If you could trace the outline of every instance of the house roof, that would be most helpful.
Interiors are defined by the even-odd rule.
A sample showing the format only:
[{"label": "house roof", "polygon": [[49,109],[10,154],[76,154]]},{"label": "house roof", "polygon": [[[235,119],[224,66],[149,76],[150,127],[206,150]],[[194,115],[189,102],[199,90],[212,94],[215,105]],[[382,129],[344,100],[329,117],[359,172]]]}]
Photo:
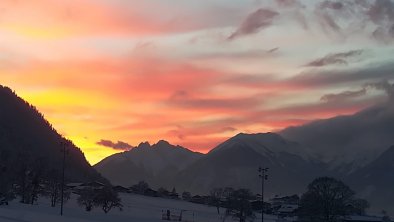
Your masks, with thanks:
[{"label": "house roof", "polygon": [[278,212],[285,213],[289,213],[293,212],[299,208],[299,206],[294,204],[284,204],[279,208]]}]

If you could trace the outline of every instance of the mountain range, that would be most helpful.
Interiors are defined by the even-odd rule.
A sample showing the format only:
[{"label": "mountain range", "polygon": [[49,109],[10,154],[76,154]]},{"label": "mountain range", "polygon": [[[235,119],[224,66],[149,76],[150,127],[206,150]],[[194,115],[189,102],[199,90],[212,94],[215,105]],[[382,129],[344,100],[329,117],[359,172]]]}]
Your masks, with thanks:
[{"label": "mountain range", "polygon": [[314,121],[301,126],[291,127],[275,133],[239,134],[225,141],[206,154],[191,151],[184,147],[172,145],[163,140],[152,145],[146,142],[130,150],[107,157],[92,168],[87,161],[82,151],[58,133],[37,109],[19,97],[9,88],[0,85],[0,154],[2,166],[14,167],[24,161],[44,163],[48,168],[60,170],[62,158],[61,143],[69,143],[67,156],[66,175],[69,181],[109,181],[115,185],[131,186],[142,180],[146,181],[154,188],[164,187],[168,189],[175,187],[179,191],[189,191],[195,194],[207,194],[212,188],[219,187],[249,188],[256,193],[260,193],[261,183],[257,170],[259,166],[269,167],[269,178],[266,182],[266,194],[268,198],[274,195],[300,194],[304,192],[308,183],[318,176],[334,176],[343,180],[361,196],[369,200],[374,209],[383,209],[394,212],[394,138],[394,104],[392,100],[385,103],[376,105],[351,115],[334,117],[330,119]]},{"label": "mountain range", "polygon": [[192,163],[201,158],[203,154],[197,152],[193,152],[181,146],[174,146],[163,140],[155,144],[151,145],[146,142],[140,144],[136,147],[128,151],[122,153],[118,153],[104,159],[94,166],[103,176],[109,179],[112,183],[126,186],[130,186],[142,180],[146,181],[150,184],[157,184],[163,186],[169,186],[170,182],[174,179],[174,175],[183,170]]},{"label": "mountain range", "polygon": [[[206,194],[211,188],[228,186],[249,188],[256,193],[260,193],[261,185],[257,170],[258,166],[269,167],[269,179],[266,183],[266,193],[268,197],[275,195],[300,194],[304,192],[308,183],[318,176],[332,176],[342,179],[354,189],[361,196],[371,201],[372,209],[384,209],[394,211],[394,204],[385,197],[393,197],[394,179],[394,135],[394,104],[389,102],[373,106],[352,115],[334,117],[329,119],[313,121],[301,126],[288,128],[276,133],[238,134],[219,145],[206,154],[197,154],[185,148],[171,145],[167,142],[162,141],[157,144],[165,144],[168,149],[164,150],[157,145],[149,146],[144,143],[129,151],[108,157],[94,167],[111,181],[117,184],[128,186],[141,180],[147,180],[153,188],[164,187],[170,189],[175,186],[179,191],[186,190],[193,193]],[[159,151],[163,151],[160,162],[166,163],[157,169],[157,157],[155,153]],[[173,161],[180,148],[182,152],[184,161]],[[143,159],[138,154],[142,151],[145,155]],[[171,160],[166,158],[171,155]]]}]

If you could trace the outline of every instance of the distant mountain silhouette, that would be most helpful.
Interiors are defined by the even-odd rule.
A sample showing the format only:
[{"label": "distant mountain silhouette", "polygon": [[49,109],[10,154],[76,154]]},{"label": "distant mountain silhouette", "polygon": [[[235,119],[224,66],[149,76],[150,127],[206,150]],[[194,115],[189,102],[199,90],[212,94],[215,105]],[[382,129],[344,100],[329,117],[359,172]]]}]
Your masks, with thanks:
[{"label": "distant mountain silhouette", "polygon": [[[0,85],[0,152],[2,159],[2,164],[10,168],[16,167],[22,161],[27,161],[32,163],[39,162],[45,165],[47,169],[60,170],[62,161],[61,142],[67,142],[53,127],[36,108],[19,97],[10,89]],[[107,181],[102,177],[90,166],[81,150],[72,144],[68,146],[66,162],[66,176],[69,181],[85,181],[94,180]]]},{"label": "distant mountain silhouette", "polygon": [[394,212],[393,194],[394,180],[394,148],[386,149],[394,144],[394,103],[389,102],[373,106],[349,116],[340,116],[324,120],[318,120],[302,126],[288,128],[278,133],[240,134],[224,142],[205,155],[198,154],[193,158],[180,157],[178,150],[168,148],[165,156],[173,155],[186,162],[170,160],[172,164],[162,164],[163,160],[152,154],[159,151],[152,148],[149,144],[143,143],[130,151],[108,157],[95,167],[112,181],[121,184],[129,185],[142,180],[149,181],[154,187],[163,186],[168,188],[175,187],[180,191],[185,190],[195,193],[206,194],[211,188],[227,186],[251,188],[253,192],[260,193],[261,186],[257,170],[258,166],[269,167],[269,180],[266,184],[266,193],[268,197],[277,194],[285,194],[302,193],[314,178],[320,176],[332,176],[342,179],[348,184],[359,194],[371,201],[374,206]]},{"label": "distant mountain silhouette", "polygon": [[394,145],[387,150],[383,153],[375,160],[361,169],[357,171],[350,175],[348,180],[350,184],[358,190],[360,195],[365,198],[371,201],[373,208],[379,211],[383,209],[387,211],[394,212],[394,149]]},{"label": "distant mountain silhouette", "polygon": [[330,165],[331,168],[345,174],[349,174],[365,166],[373,161],[389,147],[394,143],[394,101],[388,101],[388,102],[370,107],[352,115],[340,116],[328,119],[314,121],[306,125],[288,128],[280,132],[283,137],[300,143],[306,146],[309,154],[317,156],[320,160]]},{"label": "distant mountain silhouette", "polygon": [[206,155],[178,174],[175,181],[178,185],[180,189],[185,189],[193,192],[208,193],[211,188],[218,187],[225,187],[248,188],[257,193],[261,193],[261,181],[258,176],[258,166],[269,167],[269,180],[266,184],[266,193],[269,198],[276,194],[292,194],[302,192],[313,178],[324,172],[324,166],[322,165],[311,156],[305,155],[304,149],[300,144],[286,140],[279,135],[274,133],[261,133],[259,134],[239,134],[216,147]]},{"label": "distant mountain silhouette", "polygon": [[113,183],[128,186],[135,184],[141,180],[146,180],[153,188],[164,187],[168,189],[175,187],[180,191],[185,190],[201,194],[205,194],[215,187],[223,187],[228,186],[250,188],[255,192],[260,192],[261,186],[257,170],[258,166],[270,167],[270,180],[267,186],[267,192],[271,194],[281,193],[286,194],[300,193],[312,179],[324,171],[324,166],[313,157],[305,154],[303,147],[297,143],[285,140],[277,134],[271,133],[264,134],[239,134],[218,146],[206,155],[195,153],[185,148],[178,146],[174,146],[165,141],[161,141],[153,145],[142,143],[137,147],[125,152],[112,155],[95,165],[96,169]]},{"label": "distant mountain silhouette", "polygon": [[98,163],[94,166],[101,174],[107,178],[114,184],[126,186],[130,186],[135,184],[142,180],[144,180],[154,187],[158,188],[162,186],[170,189],[169,184],[174,178],[176,174],[201,157],[202,153],[193,152],[183,147],[171,145],[166,141],[162,140],[155,144],[153,146],[146,142],[141,144],[137,147],[125,152],[116,154],[106,158]]}]

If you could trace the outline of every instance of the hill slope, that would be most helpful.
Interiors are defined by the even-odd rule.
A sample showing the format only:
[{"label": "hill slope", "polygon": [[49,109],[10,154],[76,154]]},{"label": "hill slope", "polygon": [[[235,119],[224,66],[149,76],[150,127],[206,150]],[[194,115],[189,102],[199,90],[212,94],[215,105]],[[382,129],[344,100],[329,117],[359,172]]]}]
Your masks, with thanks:
[{"label": "hill slope", "polygon": [[[3,164],[11,168],[15,168],[18,164],[30,162],[34,164],[38,162],[45,165],[47,169],[61,170],[61,160],[62,162],[61,142],[67,142],[44,118],[42,114],[38,112],[36,108],[29,104],[19,97],[10,89],[6,87],[0,86],[0,152]],[[99,180],[105,181],[88,163],[80,149],[71,144],[68,147],[66,177],[72,181]]]}]

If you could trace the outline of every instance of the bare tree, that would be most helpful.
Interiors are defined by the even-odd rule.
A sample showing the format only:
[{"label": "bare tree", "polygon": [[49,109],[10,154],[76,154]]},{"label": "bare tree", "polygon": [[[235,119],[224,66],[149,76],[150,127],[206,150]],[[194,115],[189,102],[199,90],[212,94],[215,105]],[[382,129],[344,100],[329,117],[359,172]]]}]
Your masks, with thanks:
[{"label": "bare tree", "polygon": [[[59,203],[61,202],[61,186],[62,186],[60,177],[60,173],[56,170],[52,170],[47,173],[47,174],[44,186],[45,189],[43,193],[46,196],[50,198],[51,202],[51,206],[54,207]],[[67,190],[64,193],[64,201],[66,201],[70,199],[70,192],[71,191]]]},{"label": "bare tree", "polygon": [[43,188],[42,185],[44,182],[44,178],[46,167],[46,161],[42,158],[38,158],[32,165],[32,166],[31,170],[29,174],[30,183],[30,204],[34,204],[38,199],[39,195],[43,192]]},{"label": "bare tree", "polygon": [[87,188],[82,189],[79,194],[80,195],[77,200],[77,201],[79,205],[84,207],[86,211],[90,211],[93,209],[95,201],[95,196],[96,194],[94,190],[90,187],[85,187]]},{"label": "bare tree", "polygon": [[240,189],[230,192],[224,204],[226,211],[225,216],[223,220],[229,215],[236,219],[239,219],[239,222],[244,222],[248,220],[253,221],[255,217],[250,201],[252,198],[253,200],[253,194],[247,189]]},{"label": "bare tree", "polygon": [[224,193],[224,189],[222,188],[215,188],[210,191],[210,203],[214,206],[216,207],[218,215],[219,214],[220,214],[221,201]]},{"label": "bare tree", "polygon": [[342,182],[336,179],[327,177],[316,178],[309,186],[306,193],[302,195],[300,203],[299,215],[300,221],[315,222],[313,221],[330,222],[335,222],[340,221],[348,215],[357,214],[364,211],[368,204],[365,200],[355,199],[355,193],[346,185]]},{"label": "bare tree", "polygon": [[122,207],[121,200],[118,196],[118,192],[117,194],[110,186],[104,186],[102,189],[98,190],[94,199],[94,204],[97,206],[101,207],[104,212],[107,213],[113,208],[117,208],[122,211]]}]

